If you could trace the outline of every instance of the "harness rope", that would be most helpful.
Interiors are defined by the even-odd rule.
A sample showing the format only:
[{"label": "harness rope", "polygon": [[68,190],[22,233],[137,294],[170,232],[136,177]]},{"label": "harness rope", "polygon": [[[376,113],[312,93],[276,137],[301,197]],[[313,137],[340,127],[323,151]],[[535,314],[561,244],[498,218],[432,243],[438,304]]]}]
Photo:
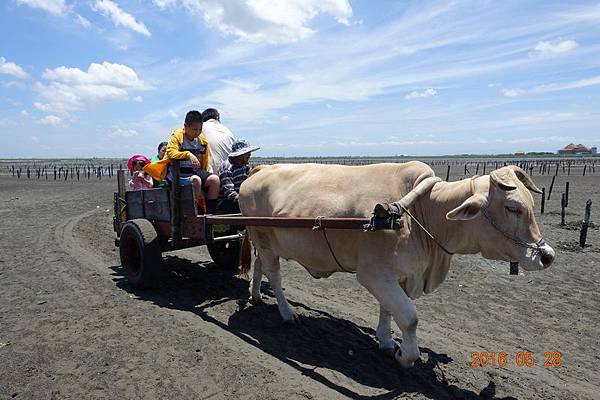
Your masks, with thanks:
[{"label": "harness rope", "polygon": [[317,216],[315,219],[314,225],[312,229],[315,230],[321,230],[323,234],[326,243],[333,258],[342,272],[353,273],[356,271],[352,271],[344,268],[339,261],[336,256],[328,239],[325,228],[322,227],[321,219],[325,217],[323,216]]},{"label": "harness rope", "polygon": [[456,253],[451,252],[444,247],[419,221],[411,214],[409,210],[402,205],[400,203],[400,206],[405,213],[425,232],[430,239],[440,247],[443,251],[449,255],[453,255]]}]

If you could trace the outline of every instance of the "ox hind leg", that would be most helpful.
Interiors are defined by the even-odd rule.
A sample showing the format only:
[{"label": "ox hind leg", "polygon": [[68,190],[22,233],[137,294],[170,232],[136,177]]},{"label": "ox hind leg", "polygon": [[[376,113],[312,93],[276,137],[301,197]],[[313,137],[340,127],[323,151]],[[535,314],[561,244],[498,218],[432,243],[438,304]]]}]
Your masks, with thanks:
[{"label": "ox hind leg", "polygon": [[394,343],[391,337],[390,320],[390,314],[402,332],[402,342],[395,354],[395,358],[403,368],[412,367],[414,363],[421,356],[417,343],[416,331],[418,322],[416,308],[399,284],[397,276],[388,270],[375,268],[359,268],[357,272],[357,280],[380,302],[380,318],[377,333],[377,337],[380,343],[380,348],[387,350],[394,348]]},{"label": "ox hind leg", "polygon": [[[279,311],[284,321],[296,321],[298,317],[293,308],[288,302],[284,294],[280,270],[279,257],[276,255],[264,250],[258,249],[258,255],[255,264],[255,270],[253,275],[252,292],[253,299],[256,292],[258,298],[260,298],[260,281],[261,273],[265,274],[270,284],[276,298]],[[258,268],[256,267],[258,262]]]},{"label": "ox hind leg", "polygon": [[255,259],[252,278],[250,284],[249,290],[250,298],[252,304],[257,304],[262,302],[260,291],[261,284],[263,272],[262,271],[262,262],[260,256]]}]

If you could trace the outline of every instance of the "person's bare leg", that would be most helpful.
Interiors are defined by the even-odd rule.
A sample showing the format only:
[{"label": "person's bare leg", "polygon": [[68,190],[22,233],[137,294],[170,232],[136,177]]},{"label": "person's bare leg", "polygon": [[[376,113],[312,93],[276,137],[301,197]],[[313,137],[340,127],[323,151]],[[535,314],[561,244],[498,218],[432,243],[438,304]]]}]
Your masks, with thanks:
[{"label": "person's bare leg", "polygon": [[189,179],[192,184],[194,192],[196,199],[200,199],[200,198],[204,197],[202,193],[202,183],[200,177],[194,175],[189,178]]},{"label": "person's bare leg", "polygon": [[220,180],[218,176],[216,175],[210,175],[206,180],[205,185],[204,185],[207,191],[207,199],[217,199],[220,191]]}]

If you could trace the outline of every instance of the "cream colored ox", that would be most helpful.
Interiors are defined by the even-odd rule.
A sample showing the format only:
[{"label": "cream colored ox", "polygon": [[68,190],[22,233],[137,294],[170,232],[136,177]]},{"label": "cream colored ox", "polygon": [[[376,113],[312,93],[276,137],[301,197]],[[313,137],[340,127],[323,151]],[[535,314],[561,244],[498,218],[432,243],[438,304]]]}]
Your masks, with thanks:
[{"label": "cream colored ox", "polygon": [[[298,318],[286,299],[282,287],[279,258],[292,259],[304,266],[314,278],[327,277],[338,271],[356,272],[358,281],[380,302],[380,315],[376,335],[381,349],[391,352],[402,367],[410,367],[420,356],[416,336],[417,320],[416,308],[411,300],[436,289],[444,280],[448,272],[452,253],[465,254],[481,253],[487,259],[518,262],[524,270],[542,270],[551,264],[555,255],[554,250],[544,243],[534,216],[532,191],[540,192],[522,168],[511,166],[498,169],[487,175],[450,183],[436,181],[407,209],[433,236],[438,243],[433,240],[404,213],[402,217],[405,225],[398,231],[326,230],[330,249],[322,232],[308,229],[261,227],[248,227],[249,235],[257,251],[250,293],[252,302],[260,302],[260,283],[263,272],[267,277],[276,297],[281,317],[289,322]],[[435,172],[425,164],[417,161],[400,164],[377,164],[366,166],[349,166],[306,164],[287,164],[256,167],[240,189],[240,207],[244,216],[309,217],[370,217],[375,204],[396,202],[419,186],[432,181]],[[391,316],[402,331],[402,342],[398,347],[391,335]],[[245,261],[241,272],[249,271],[249,260]]]}]

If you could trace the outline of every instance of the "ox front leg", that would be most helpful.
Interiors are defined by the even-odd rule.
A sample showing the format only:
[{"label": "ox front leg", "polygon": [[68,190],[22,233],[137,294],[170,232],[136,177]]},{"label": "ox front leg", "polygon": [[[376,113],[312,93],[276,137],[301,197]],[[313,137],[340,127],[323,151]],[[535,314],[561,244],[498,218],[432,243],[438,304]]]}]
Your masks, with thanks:
[{"label": "ox front leg", "polygon": [[399,345],[393,340],[391,333],[391,314],[380,305],[379,321],[376,332],[376,336],[378,340],[379,344],[379,349],[383,351],[393,357]]},{"label": "ox front leg", "polygon": [[418,321],[415,306],[398,283],[398,278],[390,270],[375,268],[359,268],[357,272],[357,280],[380,302],[380,322],[377,331],[377,336],[380,343],[380,348],[388,349],[395,346],[391,337],[389,317],[386,316],[391,314],[402,333],[402,341],[398,349],[395,353],[395,358],[403,368],[413,367],[415,361],[421,357],[417,342],[416,330]]},{"label": "ox front leg", "polygon": [[284,294],[280,270],[279,257],[277,256],[271,256],[267,257],[263,254],[258,254],[261,261],[260,265],[270,284],[276,298],[280,314],[285,322],[293,322],[298,320],[298,317],[293,308],[288,302]]}]

